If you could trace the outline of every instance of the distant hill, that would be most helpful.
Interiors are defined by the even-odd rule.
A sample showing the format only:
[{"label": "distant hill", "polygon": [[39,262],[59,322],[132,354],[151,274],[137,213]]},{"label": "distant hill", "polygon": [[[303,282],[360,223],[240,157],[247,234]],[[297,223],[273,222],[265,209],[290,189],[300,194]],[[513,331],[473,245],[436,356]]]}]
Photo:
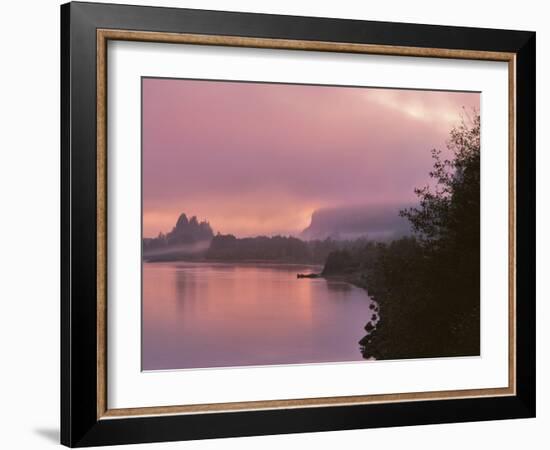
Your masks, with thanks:
[{"label": "distant hill", "polygon": [[229,234],[214,234],[208,221],[199,222],[195,215],[189,219],[185,213],[181,214],[172,230],[166,234],[161,233],[155,238],[143,238],[143,258],[149,262],[205,259],[209,260],[238,261],[263,260],[323,264],[330,253],[339,250],[352,249],[365,246],[367,239],[371,241],[390,241],[410,234],[410,228],[407,220],[399,216],[400,207],[382,206],[354,206],[354,207],[322,209],[314,212],[310,224],[299,237],[283,236],[262,236],[239,238]]},{"label": "distant hill", "polygon": [[409,205],[377,205],[373,206],[360,205],[335,208],[319,209],[312,214],[311,223],[301,234],[301,238],[307,240],[321,239],[347,240],[365,237],[370,240],[387,241],[411,234],[409,222],[405,218],[399,217],[399,210]]}]

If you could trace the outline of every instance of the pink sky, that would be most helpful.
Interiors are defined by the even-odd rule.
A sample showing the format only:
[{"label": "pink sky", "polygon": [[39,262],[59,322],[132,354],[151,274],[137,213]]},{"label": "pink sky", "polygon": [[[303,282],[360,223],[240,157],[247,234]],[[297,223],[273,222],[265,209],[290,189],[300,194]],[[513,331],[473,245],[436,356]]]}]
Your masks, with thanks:
[{"label": "pink sky", "polygon": [[297,234],[308,226],[312,212],[318,208],[360,204],[407,203],[415,200],[414,187],[427,184],[431,165],[430,148],[444,148],[450,130],[459,120],[463,109],[479,108],[479,94],[448,92],[278,84],[160,79],[144,78],[143,83],[143,225],[145,238],[171,230],[181,212],[209,221],[215,231],[243,236],[283,234]]}]

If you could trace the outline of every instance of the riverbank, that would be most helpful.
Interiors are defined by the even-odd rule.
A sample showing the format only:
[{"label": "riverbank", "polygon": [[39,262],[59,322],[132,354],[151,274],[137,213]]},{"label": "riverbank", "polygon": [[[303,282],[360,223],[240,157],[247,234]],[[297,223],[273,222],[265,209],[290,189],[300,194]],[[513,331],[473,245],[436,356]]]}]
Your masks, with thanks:
[{"label": "riverbank", "polygon": [[[445,325],[445,298],[438,302],[432,301],[433,295],[423,291],[411,281],[407,284],[381,288],[373,291],[368,289],[368,273],[355,272],[342,275],[323,275],[328,280],[344,281],[365,290],[376,305],[374,317],[365,317],[365,335],[359,342],[364,359],[389,360],[446,357],[479,356],[479,312],[474,310],[470,315],[464,315],[450,327]],[[452,292],[446,295],[453,296]]]},{"label": "riverbank", "polygon": [[383,318],[381,314],[381,308],[377,300],[368,292],[366,279],[363,273],[357,272],[344,274],[320,274],[321,277],[329,281],[334,281],[345,282],[364,290],[369,298],[374,302],[371,304],[369,309],[370,317],[365,317],[365,326],[364,324],[365,335],[358,342],[362,354],[365,359],[379,359],[377,352],[372,351],[373,341],[383,323]]}]

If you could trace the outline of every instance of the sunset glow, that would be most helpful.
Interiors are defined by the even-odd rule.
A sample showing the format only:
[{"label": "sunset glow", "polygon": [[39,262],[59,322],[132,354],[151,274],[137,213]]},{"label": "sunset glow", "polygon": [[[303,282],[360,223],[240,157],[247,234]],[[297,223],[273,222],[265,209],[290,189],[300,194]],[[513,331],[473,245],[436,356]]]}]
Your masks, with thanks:
[{"label": "sunset glow", "polygon": [[461,113],[480,107],[479,93],[465,93],[258,83],[228,82],[144,78],[143,83],[143,231],[145,238],[169,231],[181,212],[209,221],[215,232],[232,233],[238,236],[297,234],[307,227],[312,213],[319,208],[356,204],[407,203],[416,200],[412,187],[426,184],[432,163],[429,149],[444,148],[451,127],[459,122]]}]

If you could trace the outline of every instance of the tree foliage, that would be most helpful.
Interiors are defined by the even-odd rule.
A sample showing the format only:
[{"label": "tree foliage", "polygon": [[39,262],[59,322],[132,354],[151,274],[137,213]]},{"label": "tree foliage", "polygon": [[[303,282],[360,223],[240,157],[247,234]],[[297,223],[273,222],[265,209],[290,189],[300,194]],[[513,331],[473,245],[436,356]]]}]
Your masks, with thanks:
[{"label": "tree foliage", "polygon": [[[432,150],[433,166],[430,176],[436,185],[414,189],[419,199],[419,206],[400,212],[409,220],[416,234],[416,239],[397,241],[381,248],[375,269],[367,274],[375,295],[381,304],[381,313],[387,320],[381,322],[379,333],[375,333],[372,339],[373,348],[364,347],[366,353],[373,351],[380,357],[407,357],[469,355],[479,354],[480,242],[480,116],[475,110],[472,116],[466,116],[459,125],[451,130],[447,146],[449,157],[443,159],[441,150]],[[397,338],[401,341],[396,345],[390,341]]]},{"label": "tree foliage", "polygon": [[367,335],[360,342],[364,356],[388,359],[468,355],[479,355],[480,227],[480,116],[475,110],[471,115],[466,115],[459,125],[451,130],[445,159],[441,150],[432,150],[433,164],[430,176],[435,183],[415,189],[419,202],[417,207],[401,211],[401,215],[409,220],[414,231],[414,236],[371,246],[368,259],[361,255],[362,248],[329,256],[330,268],[342,274],[356,273],[349,279],[362,280],[358,284],[366,287],[369,293],[379,304],[381,321],[373,332],[367,327]]},{"label": "tree foliage", "polygon": [[479,221],[474,218],[479,217],[480,197],[480,115],[474,111],[474,116],[463,118],[459,126],[451,130],[447,148],[452,155],[451,159],[443,159],[441,150],[433,149],[432,154],[434,161],[433,169],[430,173],[430,177],[435,180],[436,184],[435,188],[428,186],[416,188],[415,192],[419,198],[419,207],[401,211],[401,215],[409,220],[425,246],[436,248],[440,245],[462,243],[466,240],[468,245],[475,247],[479,236]]}]

